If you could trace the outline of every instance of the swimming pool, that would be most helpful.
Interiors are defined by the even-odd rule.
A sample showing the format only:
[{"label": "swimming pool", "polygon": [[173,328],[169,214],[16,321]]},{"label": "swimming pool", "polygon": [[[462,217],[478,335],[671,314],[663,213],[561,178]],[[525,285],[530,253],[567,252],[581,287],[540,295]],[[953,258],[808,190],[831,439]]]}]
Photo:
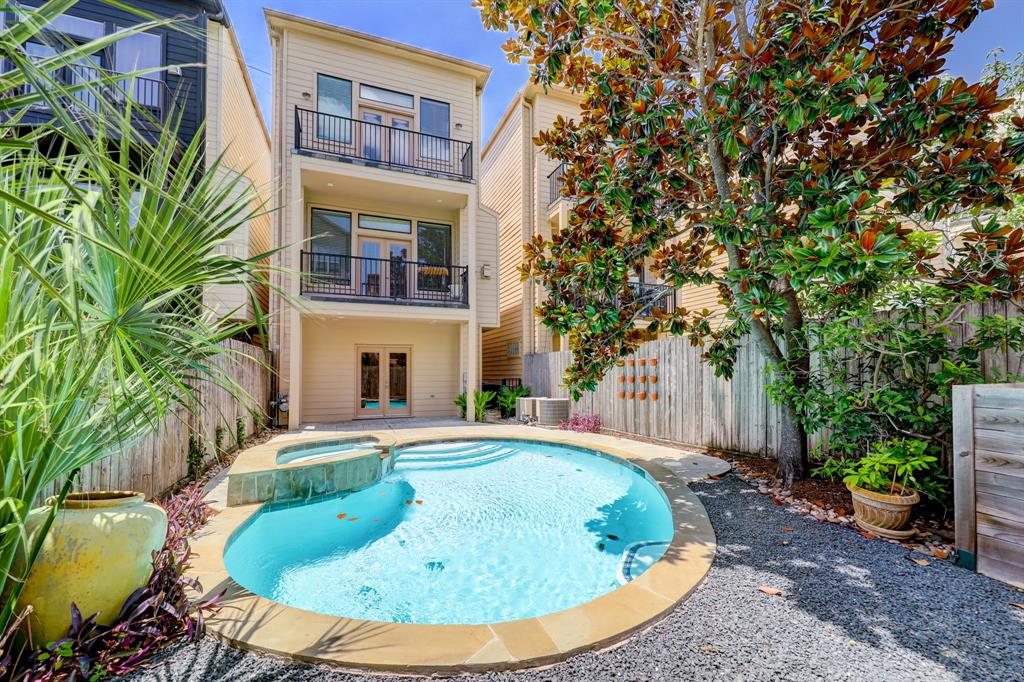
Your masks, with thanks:
[{"label": "swimming pool", "polygon": [[276,455],[276,464],[291,464],[312,461],[344,454],[373,448],[377,443],[376,439],[359,439],[357,440],[337,440],[316,442],[307,444],[301,444],[284,448]]},{"label": "swimming pool", "polygon": [[[378,483],[355,493],[294,506],[266,506],[232,536],[224,553],[225,566],[234,580],[253,593],[290,606],[340,617],[401,623],[446,624],[480,624],[522,619],[563,610],[595,599],[639,575],[664,552],[673,535],[672,511],[662,490],[644,471],[616,458],[579,448],[540,442],[483,439],[409,446],[397,449],[394,469]],[[643,561],[634,561],[643,546]]]}]

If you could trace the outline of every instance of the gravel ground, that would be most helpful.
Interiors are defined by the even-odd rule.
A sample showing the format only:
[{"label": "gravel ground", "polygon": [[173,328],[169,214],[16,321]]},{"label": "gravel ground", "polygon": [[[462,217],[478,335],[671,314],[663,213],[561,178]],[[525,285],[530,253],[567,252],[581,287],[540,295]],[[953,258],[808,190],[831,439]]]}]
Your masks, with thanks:
[{"label": "gravel ground", "polygon": [[[923,568],[910,561],[922,555],[787,511],[730,475],[719,481],[692,485],[707,509],[718,537],[718,554],[706,582],[663,621],[611,651],[583,654],[548,669],[483,675],[478,679],[518,682],[577,680],[945,680],[962,679],[1024,681],[1024,611],[1009,604],[1024,602],[1024,592],[936,559]],[[150,668],[127,677],[133,681],[235,680],[239,681],[306,680],[321,682],[379,681],[381,676],[356,676],[323,667],[305,665],[237,651],[208,638],[197,644],[168,649]],[[783,590],[783,596],[770,596],[757,590],[763,585]]]}]

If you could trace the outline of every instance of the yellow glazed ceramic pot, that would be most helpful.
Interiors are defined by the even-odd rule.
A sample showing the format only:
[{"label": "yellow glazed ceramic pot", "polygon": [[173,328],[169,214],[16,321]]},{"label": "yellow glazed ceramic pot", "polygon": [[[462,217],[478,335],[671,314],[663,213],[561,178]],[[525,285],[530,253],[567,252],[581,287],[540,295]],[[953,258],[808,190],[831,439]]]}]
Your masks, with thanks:
[{"label": "yellow glazed ceramic pot", "polygon": [[[70,494],[56,516],[19,600],[19,608],[29,604],[33,605],[32,634],[36,645],[54,641],[66,635],[70,622],[70,607],[74,602],[85,617],[98,612],[97,623],[111,624],[129,595],[148,581],[152,571],[152,552],[162,547],[167,531],[167,516],[161,507],[145,501],[143,493],[120,491]],[[25,529],[32,543],[56,498],[50,498],[45,507],[32,510]]]}]

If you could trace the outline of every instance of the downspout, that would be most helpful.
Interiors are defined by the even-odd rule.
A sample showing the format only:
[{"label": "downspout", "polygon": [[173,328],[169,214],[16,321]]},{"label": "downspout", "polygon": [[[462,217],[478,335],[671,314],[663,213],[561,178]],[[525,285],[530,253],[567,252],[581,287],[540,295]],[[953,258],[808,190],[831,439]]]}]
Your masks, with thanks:
[{"label": "downspout", "polygon": [[[525,204],[527,213],[526,220],[529,229],[525,236],[527,240],[531,239],[536,229],[535,209],[534,204],[536,179],[535,174],[536,166],[533,145],[533,104],[528,100],[524,91],[523,98],[523,108],[529,115],[524,117],[524,129],[527,135],[526,151],[527,163],[527,177],[529,181],[526,188]],[[531,278],[526,281],[526,290],[524,294],[523,327],[523,348],[520,352],[520,358],[535,351],[536,333],[533,311],[536,301],[535,281]]]}]

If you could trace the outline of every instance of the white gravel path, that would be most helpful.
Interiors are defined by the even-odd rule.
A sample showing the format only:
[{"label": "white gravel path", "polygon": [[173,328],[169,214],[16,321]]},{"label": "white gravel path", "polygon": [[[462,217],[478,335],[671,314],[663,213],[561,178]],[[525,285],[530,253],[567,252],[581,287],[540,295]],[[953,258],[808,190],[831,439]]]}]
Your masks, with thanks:
[{"label": "white gravel path", "polygon": [[[922,556],[888,543],[864,539],[855,532],[803,517],[776,505],[733,476],[718,481],[691,485],[705,504],[719,539],[718,555],[706,582],[665,620],[609,652],[584,654],[549,669],[484,675],[476,679],[516,682],[579,680],[879,680],[973,680],[1024,681],[1024,611],[1009,604],[1024,602],[1024,592],[938,560],[922,568],[909,560]],[[125,678],[134,682],[218,680],[257,682],[280,680],[331,682],[379,681],[381,676],[359,676],[242,652],[206,638],[200,644],[176,647],[163,653],[150,668]],[[757,590],[763,585],[783,590],[783,596],[770,596]]]}]

